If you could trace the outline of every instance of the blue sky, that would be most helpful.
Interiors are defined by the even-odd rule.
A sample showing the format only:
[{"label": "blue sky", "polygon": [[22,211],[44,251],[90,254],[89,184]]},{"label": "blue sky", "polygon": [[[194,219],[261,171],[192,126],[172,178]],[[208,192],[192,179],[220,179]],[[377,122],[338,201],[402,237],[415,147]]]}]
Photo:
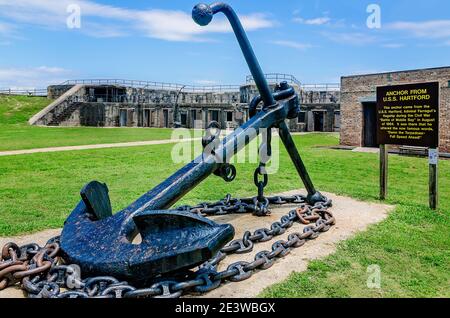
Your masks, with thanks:
[{"label": "blue sky", "polygon": [[[190,84],[242,84],[248,70],[233,34],[224,18],[217,15],[211,25],[201,29],[190,18],[190,11],[197,1],[181,0],[137,0],[133,1],[113,0],[0,0],[0,87],[44,87],[49,84],[77,78],[117,78],[172,82]],[[304,83],[337,83],[342,75],[443,66],[450,66],[450,2],[443,0],[369,0],[294,0],[286,1],[264,0],[229,0],[242,19],[264,71],[290,73]],[[366,11],[369,4],[378,4],[381,10],[381,28],[369,28],[366,21],[370,14]],[[68,5],[77,4],[81,10],[81,28],[67,28]]]}]

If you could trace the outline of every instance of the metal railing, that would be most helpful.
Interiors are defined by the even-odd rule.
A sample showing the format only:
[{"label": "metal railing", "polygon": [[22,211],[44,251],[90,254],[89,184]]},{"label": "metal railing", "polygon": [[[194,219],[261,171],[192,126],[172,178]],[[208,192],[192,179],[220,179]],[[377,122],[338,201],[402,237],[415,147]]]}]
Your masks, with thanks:
[{"label": "metal railing", "polygon": [[198,93],[214,93],[239,92],[240,90],[240,86],[238,85],[222,85],[206,86],[202,86],[186,85],[184,89],[181,91],[185,92]]},{"label": "metal railing", "polygon": [[[289,74],[277,73],[269,73],[264,75],[269,84],[279,83],[283,81],[287,81],[289,83],[297,85],[297,86],[301,86],[301,84],[299,80],[294,76]],[[255,82],[252,75],[248,75],[246,78],[246,83],[250,84]]]},{"label": "metal railing", "polygon": [[[177,98],[174,94],[162,96],[155,96],[143,94],[131,95],[95,94],[97,95],[83,95],[81,96],[77,95],[69,96],[67,100],[71,103],[112,103],[135,104],[173,104],[177,103]],[[201,95],[192,95],[185,98],[179,98],[178,103],[181,105],[220,105],[237,103],[239,99],[237,98],[224,98],[213,97],[209,98]]]},{"label": "metal railing", "polygon": [[302,90],[309,91],[340,91],[340,84],[338,83],[322,83],[318,84],[303,84],[300,86]]},{"label": "metal railing", "polygon": [[[74,85],[78,84],[89,85],[116,85],[128,87],[147,89],[153,89],[173,91],[191,92],[192,93],[239,92],[240,88],[240,85],[211,85],[207,86],[195,85],[188,85],[173,83],[160,82],[136,80],[114,79],[78,79],[74,80],[67,80],[59,85]],[[340,84],[336,83],[303,84],[294,76],[289,74],[275,73],[269,73],[264,75],[270,84],[283,82],[284,81],[298,86],[307,91],[340,91]],[[249,84],[254,83],[252,75],[250,75],[246,77],[246,83]]]},{"label": "metal railing", "polygon": [[[75,85],[79,84],[90,85],[118,85],[128,87],[147,89],[155,89],[173,91],[180,91],[190,93],[222,93],[231,92],[235,93],[240,91],[240,85],[215,85],[207,86],[185,85],[173,83],[147,81],[116,79],[81,79],[77,80],[67,80],[59,85]],[[296,84],[304,91],[340,91],[340,84],[336,83],[312,84],[301,84],[293,75],[276,73],[264,74],[269,82],[270,83],[285,81]],[[47,96],[47,89],[0,89],[0,95],[42,96]],[[252,83],[254,78],[250,75],[246,77],[246,83]]]},{"label": "metal railing", "polygon": [[128,87],[147,89],[153,89],[174,91],[191,92],[201,92],[205,93],[212,92],[238,92],[241,86],[237,85],[216,85],[206,86],[186,85],[174,83],[157,82],[149,81],[134,80],[114,79],[80,79],[76,80],[67,80],[59,85],[75,85],[79,84],[88,85],[116,85]]},{"label": "metal railing", "polygon": [[29,90],[23,89],[0,89],[0,95],[7,95],[26,96],[38,96],[43,97],[47,96],[47,89],[27,89]]}]

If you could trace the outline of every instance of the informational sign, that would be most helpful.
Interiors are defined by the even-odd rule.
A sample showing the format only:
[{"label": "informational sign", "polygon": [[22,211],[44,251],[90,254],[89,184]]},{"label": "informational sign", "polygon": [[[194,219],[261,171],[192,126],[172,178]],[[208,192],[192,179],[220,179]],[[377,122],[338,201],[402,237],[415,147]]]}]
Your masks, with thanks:
[{"label": "informational sign", "polygon": [[430,83],[424,83],[378,87],[377,90],[377,136],[379,144],[388,144],[437,148],[439,143],[439,82],[432,82]]},{"label": "informational sign", "polygon": [[439,156],[438,149],[429,149],[429,164],[432,165],[437,165],[438,163]]}]

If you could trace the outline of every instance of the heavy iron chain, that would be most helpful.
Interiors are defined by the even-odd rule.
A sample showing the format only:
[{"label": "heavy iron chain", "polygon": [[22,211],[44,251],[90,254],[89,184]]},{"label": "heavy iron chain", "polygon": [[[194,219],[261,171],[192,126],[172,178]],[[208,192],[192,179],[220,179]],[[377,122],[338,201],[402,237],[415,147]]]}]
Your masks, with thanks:
[{"label": "heavy iron chain", "polygon": [[[52,239],[42,248],[36,243],[19,246],[13,243],[6,244],[1,251],[0,270],[0,290],[13,286],[20,286],[32,298],[129,298],[152,297],[176,298],[188,293],[205,293],[217,288],[226,281],[235,282],[246,280],[256,272],[270,268],[277,259],[285,257],[292,249],[303,246],[307,241],[317,238],[321,232],[327,232],[335,223],[335,219],[328,209],[332,205],[331,200],[311,206],[306,203],[306,198],[302,195],[265,197],[262,203],[258,198],[234,199],[228,194],[225,199],[212,203],[202,203],[195,206],[182,206],[178,210],[209,216],[239,213],[252,213],[258,215],[265,215],[269,213],[269,204],[275,205],[294,204],[299,206],[267,228],[259,229],[253,232],[246,231],[242,239],[234,240],[225,247],[212,259],[199,266],[198,271],[182,273],[176,277],[152,282],[148,287],[139,289],[113,277],[102,276],[80,279],[75,266],[65,264],[60,252],[58,237]],[[261,251],[256,254],[253,262],[240,261],[229,265],[226,270],[218,272],[217,267],[228,255],[250,253],[256,244],[273,240],[292,227],[295,222],[305,224],[302,233],[291,233],[286,240],[279,240],[272,244],[271,251]]]}]

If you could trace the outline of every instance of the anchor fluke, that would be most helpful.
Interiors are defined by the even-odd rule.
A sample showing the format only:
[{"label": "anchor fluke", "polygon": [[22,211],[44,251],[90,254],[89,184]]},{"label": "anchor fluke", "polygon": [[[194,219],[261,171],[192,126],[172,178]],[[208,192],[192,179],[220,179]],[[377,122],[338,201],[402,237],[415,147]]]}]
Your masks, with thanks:
[{"label": "anchor fluke", "polygon": [[67,261],[71,263],[79,264],[82,273],[85,277],[101,275],[114,276],[137,284],[157,276],[193,268],[203,263],[214,256],[228,242],[234,237],[234,228],[228,224],[218,224],[199,215],[177,210],[159,210],[138,212],[133,215],[132,220],[135,225],[135,235],[140,234],[142,240],[139,244],[128,240],[121,232],[128,220],[122,212],[96,221],[86,216],[88,210],[85,204],[81,203],[72,213],[66,222],[61,237],[61,247]]},{"label": "anchor fluke", "polygon": [[203,263],[205,259],[210,259],[219,252],[222,247],[234,237],[234,228],[228,224],[218,224],[201,216],[186,212],[165,210],[163,211],[150,211],[142,212],[134,216],[133,219],[142,238],[142,252],[133,256],[130,260],[130,267],[135,275],[141,275],[145,272],[149,275],[161,274],[168,273],[185,268],[192,268]]},{"label": "anchor fluke", "polygon": [[112,210],[109,195],[109,190],[106,184],[96,181],[92,181],[85,186],[80,192],[82,199],[85,204],[87,209],[87,213],[95,220],[99,220],[107,218],[112,216]]}]

